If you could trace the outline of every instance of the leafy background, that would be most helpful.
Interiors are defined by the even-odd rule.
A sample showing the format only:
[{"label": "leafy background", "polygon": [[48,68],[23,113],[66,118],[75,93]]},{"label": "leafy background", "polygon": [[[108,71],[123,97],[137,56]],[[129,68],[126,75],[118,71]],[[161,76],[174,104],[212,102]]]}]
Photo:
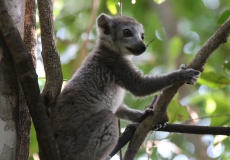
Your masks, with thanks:
[{"label": "leafy background", "polygon": [[[123,2],[123,15],[133,17],[143,24],[145,31],[145,40],[146,44],[153,40],[144,54],[133,59],[136,65],[146,74],[164,74],[176,69],[182,64],[188,64],[193,58],[199,49],[216,30],[230,15],[230,1],[222,0],[154,0],[127,0]],[[170,104],[168,111],[171,123],[212,126],[229,126],[230,122],[230,106],[229,102],[230,96],[230,81],[229,77],[230,73],[230,42],[228,42],[216,50],[214,54],[210,57],[198,82],[195,86],[190,86],[186,85],[182,87],[177,95]],[[79,66],[86,55],[93,49],[96,39],[96,17],[102,13],[112,15],[116,15],[120,12],[117,6],[118,0],[92,0],[82,1],[70,0],[66,1],[62,0],[54,0],[55,31],[57,47],[60,55],[64,77],[64,83],[67,81]],[[184,134],[161,132],[151,132],[146,139],[139,152],[136,159],[139,160],[156,159],[161,160],[171,159],[175,160],[216,159],[230,159],[230,139],[226,136],[200,135]],[[136,98],[128,93],[124,101],[133,108],[143,110],[153,100],[153,95],[145,98]],[[45,78],[40,54],[41,50],[41,42],[39,26],[38,24],[38,61],[37,72],[39,76],[39,83],[42,90]],[[30,159],[35,159],[38,152],[34,129],[32,128],[30,155]],[[122,121],[122,130],[130,122]],[[120,159],[116,155],[113,160]]]}]

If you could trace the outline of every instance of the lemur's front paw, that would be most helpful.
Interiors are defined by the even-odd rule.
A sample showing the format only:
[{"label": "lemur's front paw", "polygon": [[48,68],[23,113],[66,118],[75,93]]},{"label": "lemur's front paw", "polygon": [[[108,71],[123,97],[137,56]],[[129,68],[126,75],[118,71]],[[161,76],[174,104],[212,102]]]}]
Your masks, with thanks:
[{"label": "lemur's front paw", "polygon": [[143,115],[141,117],[140,122],[141,122],[149,115],[154,114],[154,112],[152,108],[146,108],[144,111]]},{"label": "lemur's front paw", "polygon": [[192,69],[193,68],[187,68],[183,63],[180,67],[180,69],[182,72],[182,76],[184,77],[187,84],[195,85],[196,82],[200,75],[200,71]]}]

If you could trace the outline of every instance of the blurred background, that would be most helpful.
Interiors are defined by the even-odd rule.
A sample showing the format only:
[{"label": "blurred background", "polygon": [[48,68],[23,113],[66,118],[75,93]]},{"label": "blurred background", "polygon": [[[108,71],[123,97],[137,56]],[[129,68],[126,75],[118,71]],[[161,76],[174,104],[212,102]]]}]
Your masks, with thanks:
[{"label": "blurred background", "polygon": [[[146,74],[158,75],[170,72],[179,68],[180,64],[188,64],[194,57],[197,52],[208,39],[217,29],[230,15],[230,1],[223,0],[137,0],[123,0],[122,6],[123,6],[122,14],[126,16],[130,16],[142,23],[145,29],[145,40],[146,44],[153,40],[145,53],[137,57],[133,58],[134,63]],[[171,103],[168,109],[169,123],[211,126],[229,126],[230,122],[230,106],[229,102],[230,96],[230,66],[229,62],[230,58],[230,42],[227,42],[218,48],[212,56],[210,57],[198,82],[195,86],[186,85],[181,88],[176,96]],[[66,1],[62,0],[54,0],[55,31],[57,48],[60,54],[64,79],[64,83],[70,79],[72,75],[81,64],[87,54],[94,48],[96,40],[96,18],[102,13],[113,15],[119,15],[118,0],[88,0],[82,1],[70,0]],[[141,147],[136,159],[139,160],[149,160],[153,159],[164,160],[207,160],[212,159],[225,160],[230,159],[230,138],[226,136],[200,135],[184,134],[161,132],[151,132]],[[136,98],[128,93],[125,99],[126,104],[133,108],[142,110],[151,103],[154,95],[144,98]],[[41,51],[41,46],[40,29],[38,23],[38,53],[37,72],[39,76],[39,83],[42,90],[45,78],[42,60],[40,55]],[[36,159],[38,150],[34,130],[32,129],[30,153],[30,159]],[[122,121],[122,132],[129,121]],[[115,155],[112,160],[119,160],[119,156]],[[127,148],[124,146],[123,154]]]}]

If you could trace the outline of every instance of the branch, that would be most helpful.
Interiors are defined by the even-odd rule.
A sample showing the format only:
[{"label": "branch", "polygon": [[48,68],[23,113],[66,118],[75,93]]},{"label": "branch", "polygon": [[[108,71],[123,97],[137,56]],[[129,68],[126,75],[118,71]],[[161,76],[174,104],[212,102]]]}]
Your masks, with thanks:
[{"label": "branch", "polygon": [[[171,132],[179,133],[194,134],[202,134],[219,135],[224,135],[229,136],[230,134],[230,127],[222,127],[204,126],[187,125],[177,124],[167,124],[166,127],[156,130],[153,128],[151,129],[156,131]],[[117,144],[114,150],[110,153],[110,157],[112,157],[122,148],[126,145],[133,136],[139,124],[131,124],[129,125],[128,125],[123,133],[119,139]]]},{"label": "branch", "polygon": [[36,5],[35,0],[26,0],[25,9],[24,26],[24,42],[29,52],[32,56],[34,67],[35,69],[36,67],[37,55],[36,48],[37,40],[36,42],[37,37],[36,30]]},{"label": "branch", "polygon": [[39,145],[44,153],[46,160],[60,160],[60,154],[57,147],[54,137],[52,134],[50,121],[46,113],[45,107],[43,104],[38,84],[38,79],[33,64],[32,57],[26,48],[16,27],[15,27],[9,14],[4,0],[0,0],[0,29],[6,43],[11,53],[19,80],[21,84],[31,116],[35,126],[38,141]]},{"label": "branch", "polygon": [[[140,125],[137,129],[130,143],[125,155],[124,159],[126,160],[130,160],[134,159],[137,152],[144,140],[147,135],[151,129],[151,126],[156,125],[162,122],[162,120],[166,120],[166,113],[168,105],[178,90],[184,83],[179,83],[177,84],[171,86],[171,87],[164,89],[158,98],[156,103],[154,107],[155,115],[151,115],[146,118]],[[227,38],[230,33],[230,19],[228,19],[211,37],[198,52],[193,60],[188,66],[197,70],[203,71],[203,68],[206,62],[209,57],[221,44],[226,42]]]},{"label": "branch", "polygon": [[87,27],[85,32],[86,34],[86,38],[78,52],[78,55],[74,63],[74,70],[75,70],[80,67],[81,64],[83,60],[84,60],[88,53],[88,45],[90,41],[89,40],[89,36],[95,23],[95,21],[97,14],[100,3],[100,0],[93,0],[93,3],[92,4],[90,13],[91,13],[89,18]]},{"label": "branch", "polygon": [[113,150],[110,154],[109,156],[112,157],[126,145],[131,139],[132,138],[134,133],[139,125],[140,124],[135,123],[137,124],[134,123],[133,124],[129,124],[125,129],[125,130],[119,138],[117,144]]},{"label": "branch", "polygon": [[54,34],[53,14],[52,5],[53,7],[52,0],[38,0],[39,19],[40,19],[41,32],[42,50],[42,54],[44,65],[46,76],[46,81],[44,89],[42,93],[42,95],[44,99],[45,106],[48,108],[53,104],[56,98],[59,94],[61,90],[63,79],[60,60],[59,55],[56,48]]},{"label": "branch", "polygon": [[200,126],[190,125],[174,124],[169,124],[164,128],[159,129],[156,131],[173,132],[179,133],[196,134],[202,134],[219,135],[224,135],[229,136],[230,134],[230,127],[221,127],[205,126]]},{"label": "branch", "polygon": [[[28,159],[29,153],[30,134],[31,124],[31,117],[29,113],[24,94],[20,86],[19,101],[19,102],[17,114],[17,120],[18,124],[17,127],[17,144],[16,149],[17,151],[16,156],[17,160],[26,159]],[[36,11],[35,0],[26,0],[25,8],[24,27],[24,42],[30,54],[32,55],[34,67],[35,67],[36,63]]]}]

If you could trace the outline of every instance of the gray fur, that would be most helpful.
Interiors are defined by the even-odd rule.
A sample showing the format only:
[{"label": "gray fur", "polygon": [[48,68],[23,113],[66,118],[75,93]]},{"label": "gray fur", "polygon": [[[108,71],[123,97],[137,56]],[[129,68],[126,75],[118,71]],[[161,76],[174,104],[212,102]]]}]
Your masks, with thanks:
[{"label": "gray fur", "polygon": [[[178,82],[186,82],[194,84],[199,76],[199,71],[187,68],[183,66],[178,70],[169,74],[157,77],[151,76],[144,76],[132,63],[130,59],[131,55],[138,55],[144,52],[146,48],[142,38],[144,33],[142,25],[132,18],[121,16],[113,17],[103,14],[97,19],[98,27],[98,39],[96,47],[85,60],[82,65],[67,84],[58,98],[56,106],[51,109],[51,119],[53,129],[63,160],[105,160],[116,144],[118,138],[117,117],[127,119],[138,123],[145,112],[132,109],[123,104],[125,90],[127,90],[136,96],[146,96]],[[124,33],[125,28],[129,30],[126,33]],[[130,37],[129,31],[132,33]]]}]

